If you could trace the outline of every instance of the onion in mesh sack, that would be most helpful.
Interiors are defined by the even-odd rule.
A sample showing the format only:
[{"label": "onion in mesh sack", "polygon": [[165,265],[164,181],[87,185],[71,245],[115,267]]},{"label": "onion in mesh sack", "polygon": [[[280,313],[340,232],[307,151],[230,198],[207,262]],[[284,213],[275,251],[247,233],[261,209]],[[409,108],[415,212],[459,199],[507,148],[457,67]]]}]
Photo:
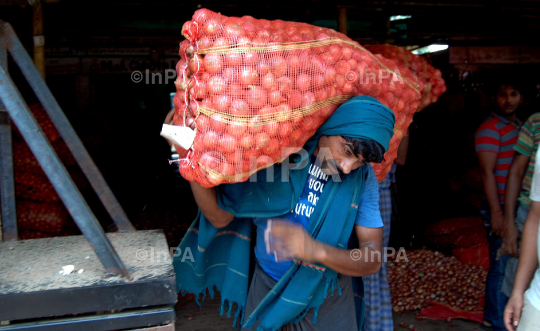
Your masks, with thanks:
[{"label": "onion in mesh sack", "polygon": [[379,180],[384,178],[395,158],[400,140],[407,129],[418,106],[423,84],[412,71],[397,65],[394,61],[372,54],[355,41],[333,30],[295,22],[259,20],[249,17],[227,17],[205,9],[194,12],[192,20],[185,23],[181,32],[187,39],[180,44],[181,59],[177,66],[178,75],[175,84],[178,90],[174,100],[176,112],[174,125],[194,127],[196,131],[195,142],[188,153],[177,146],[179,154],[184,156],[180,163],[180,172],[188,181],[196,181],[207,187],[247,180],[251,174],[282,160],[300,148],[341,104],[356,95],[371,95],[392,109],[396,115],[395,133],[383,163],[372,165]]}]

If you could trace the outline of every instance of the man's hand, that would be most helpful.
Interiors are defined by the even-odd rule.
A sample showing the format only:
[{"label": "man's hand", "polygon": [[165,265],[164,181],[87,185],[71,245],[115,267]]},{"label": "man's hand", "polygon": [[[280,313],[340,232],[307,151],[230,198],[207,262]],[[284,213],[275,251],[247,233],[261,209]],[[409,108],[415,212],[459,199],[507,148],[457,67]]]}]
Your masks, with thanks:
[{"label": "man's hand", "polygon": [[523,294],[520,295],[512,293],[512,294],[505,308],[504,313],[504,323],[506,328],[510,331],[515,331],[520,320],[522,310],[523,306]]},{"label": "man's hand", "polygon": [[504,236],[503,235],[504,229],[504,216],[501,214],[493,216],[492,216],[491,220],[491,224],[493,233],[500,237]]},{"label": "man's hand", "polygon": [[168,113],[164,121],[164,125],[165,124],[173,125],[174,124],[173,119],[175,113],[175,109],[173,107]]},{"label": "man's hand", "polygon": [[359,249],[363,251],[362,256],[358,259],[353,257],[354,250],[342,249],[328,245],[311,237],[307,231],[299,224],[292,223],[286,220],[281,219],[273,219],[268,221],[267,228],[265,232],[265,241],[268,254],[274,255],[277,261],[286,259],[290,260],[294,258],[307,262],[315,263],[319,263],[344,275],[359,277],[375,273],[381,268],[381,260],[372,257],[377,256],[382,257],[382,227],[378,228],[368,228],[357,225],[353,227],[359,241]]},{"label": "man's hand", "polygon": [[302,226],[288,221],[277,219],[269,219],[265,233],[265,241],[268,254],[274,254],[277,260],[291,260],[294,258],[304,261],[313,262],[317,261],[317,252],[319,248],[319,245],[316,240],[312,238]]},{"label": "man's hand", "polygon": [[509,222],[506,220],[505,228],[503,233],[502,252],[504,254],[508,254],[514,257],[519,257],[518,246],[518,241],[519,231],[516,226],[514,222]]}]

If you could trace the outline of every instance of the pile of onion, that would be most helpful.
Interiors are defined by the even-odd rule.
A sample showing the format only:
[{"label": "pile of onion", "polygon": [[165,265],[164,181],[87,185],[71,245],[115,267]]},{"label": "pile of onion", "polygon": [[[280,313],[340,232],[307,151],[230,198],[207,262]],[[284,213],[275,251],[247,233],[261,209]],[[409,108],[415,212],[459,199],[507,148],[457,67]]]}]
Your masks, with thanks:
[{"label": "pile of onion", "polygon": [[401,259],[388,263],[388,274],[393,310],[398,312],[425,308],[430,302],[438,302],[447,306],[467,311],[483,311],[483,298],[485,294],[485,284],[487,271],[478,266],[461,263],[454,257],[448,257],[441,253],[423,249],[424,250],[406,251],[408,261]]},{"label": "pile of onion", "polygon": [[419,111],[431,104],[436,102],[440,96],[446,91],[446,86],[440,70],[432,67],[424,57],[414,54],[403,47],[385,44],[386,45],[369,45],[364,47],[375,54],[379,54],[386,58],[393,60],[398,64],[413,71],[417,75],[424,85],[421,98],[420,105],[416,111]]}]

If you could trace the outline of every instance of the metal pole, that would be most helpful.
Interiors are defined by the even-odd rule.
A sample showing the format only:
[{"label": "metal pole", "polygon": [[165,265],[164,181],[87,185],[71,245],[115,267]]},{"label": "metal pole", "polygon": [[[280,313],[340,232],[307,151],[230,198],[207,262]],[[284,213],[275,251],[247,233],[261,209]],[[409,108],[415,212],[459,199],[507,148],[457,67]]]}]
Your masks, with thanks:
[{"label": "metal pole", "polygon": [[7,32],[5,29],[3,22],[0,20],[0,31],[0,67],[1,67],[5,70],[7,70],[8,61],[7,58]]},{"label": "metal pole", "polygon": [[14,176],[13,165],[11,130],[11,122],[8,114],[4,109],[0,109],[0,192],[2,213],[0,235],[0,241],[2,241],[2,236],[4,241],[13,241],[18,239],[17,223],[15,199]]},{"label": "metal pole", "polygon": [[[1,209],[2,213],[0,221],[0,240],[9,241],[18,239],[17,223],[15,197],[13,163],[11,133],[11,122],[8,113],[0,100],[0,191]],[[0,25],[0,68],[7,72],[7,57],[5,31]]]},{"label": "metal pole", "polygon": [[88,206],[50,144],[43,133],[40,127],[9,76],[0,67],[0,98],[3,102],[9,114],[16,125],[44,171],[78,226],[94,250],[104,266],[107,272],[114,274],[122,274],[129,279],[129,274],[115,250],[106,237],[104,232],[96,218]]},{"label": "metal pole", "polygon": [[55,99],[36,69],[27,53],[14,32],[10,24],[0,21],[4,26],[7,38],[7,48],[10,53],[22,72],[65,142],[89,181],[94,190],[109,213],[120,232],[131,232],[136,230],[133,226],[103,177],[69,122]]}]

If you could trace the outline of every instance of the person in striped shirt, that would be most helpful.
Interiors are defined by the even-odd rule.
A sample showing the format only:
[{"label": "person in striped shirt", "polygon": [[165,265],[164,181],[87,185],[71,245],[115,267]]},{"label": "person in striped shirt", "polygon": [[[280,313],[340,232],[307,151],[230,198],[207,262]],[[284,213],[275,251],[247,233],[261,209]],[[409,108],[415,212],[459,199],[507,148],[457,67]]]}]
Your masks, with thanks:
[{"label": "person in striped shirt", "polygon": [[540,237],[539,233],[540,207],[540,158],[537,151],[534,155],[536,159],[529,198],[531,200],[531,206],[524,227],[522,245],[520,252],[519,263],[515,278],[514,286],[505,311],[505,323],[508,331],[521,331],[540,330],[540,269],[538,269],[540,253]]},{"label": "person in striped shirt", "polygon": [[[514,148],[516,155],[509,171],[507,190],[505,196],[506,205],[505,210],[503,242],[502,248],[503,252],[510,255],[506,269],[502,288],[502,292],[508,295],[511,293],[518,263],[519,243],[527,216],[530,208],[531,202],[530,198],[531,186],[536,158],[536,154],[540,140],[540,112],[531,115],[521,129],[518,140]],[[517,211],[515,214],[510,212],[511,208],[515,208],[517,202]]]},{"label": "person in striped shirt", "polygon": [[502,239],[504,220],[503,214],[505,201],[505,193],[507,178],[514,155],[514,145],[517,141],[521,123],[516,117],[516,112],[523,100],[517,84],[509,81],[499,83],[494,98],[495,109],[481,125],[475,135],[475,147],[480,166],[485,197],[481,207],[481,214],[488,231],[490,266],[486,282],[486,297],[484,311],[484,320],[480,327],[489,330],[505,330],[503,318],[504,310],[508,297],[500,292],[508,256],[500,256],[498,252],[502,245]]}]

